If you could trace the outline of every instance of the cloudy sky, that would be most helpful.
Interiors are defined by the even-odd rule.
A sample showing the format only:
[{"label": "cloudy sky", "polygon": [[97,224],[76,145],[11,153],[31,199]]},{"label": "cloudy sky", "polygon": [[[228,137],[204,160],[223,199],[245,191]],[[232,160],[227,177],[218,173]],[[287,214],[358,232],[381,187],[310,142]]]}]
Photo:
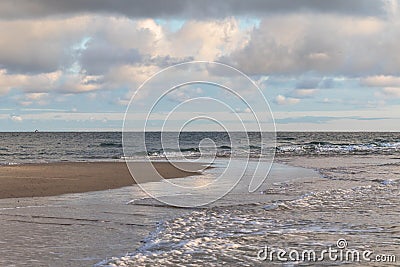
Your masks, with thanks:
[{"label": "cloudy sky", "polygon": [[[0,1],[0,131],[32,131],[36,129],[53,131],[92,130],[121,130],[124,113],[133,94],[144,81],[163,68],[179,63],[196,60],[221,62],[233,66],[251,77],[261,89],[270,104],[278,130],[389,131],[400,131],[400,3],[396,0],[333,0],[329,1],[307,0],[250,0],[210,0],[200,1],[178,0],[122,0],[118,1],[96,0],[18,0],[20,1]],[[172,107],[195,96],[212,96],[219,90],[200,85],[176,91],[165,100],[164,107]],[[247,86],[239,89],[241,95],[249,94]],[[195,112],[194,107],[181,112]],[[141,113],[140,107],[132,112]],[[141,101],[147,102],[145,93]]]}]

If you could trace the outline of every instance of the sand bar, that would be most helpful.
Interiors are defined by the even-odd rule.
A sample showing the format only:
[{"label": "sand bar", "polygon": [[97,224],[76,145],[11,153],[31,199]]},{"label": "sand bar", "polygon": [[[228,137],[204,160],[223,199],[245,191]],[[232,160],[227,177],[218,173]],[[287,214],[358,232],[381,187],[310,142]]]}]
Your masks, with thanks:
[{"label": "sand bar", "polygon": [[[0,166],[0,198],[31,197],[51,196],[69,193],[78,193],[111,189],[118,188],[135,184],[125,162],[81,162],[75,163],[69,162],[66,163],[30,164],[6,166]],[[188,164],[186,170],[181,170],[167,162],[153,162],[153,165],[161,176],[165,178],[180,178],[198,174],[203,167],[201,164]],[[146,182],[159,181],[161,178],[148,171],[149,164],[141,162],[130,163],[136,174],[140,174],[140,181]]]}]

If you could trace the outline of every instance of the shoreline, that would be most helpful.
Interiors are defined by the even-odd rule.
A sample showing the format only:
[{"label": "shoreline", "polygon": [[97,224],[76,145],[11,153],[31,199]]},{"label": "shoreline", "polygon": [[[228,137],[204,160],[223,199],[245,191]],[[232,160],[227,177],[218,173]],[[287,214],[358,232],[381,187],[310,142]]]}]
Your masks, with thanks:
[{"label": "shoreline", "polygon": [[[71,193],[80,193],[113,189],[134,185],[136,183],[128,169],[126,162],[57,162],[55,163],[32,163],[16,165],[6,165],[0,166],[0,199],[13,198],[54,196]],[[140,176],[140,182],[156,182],[162,179],[181,178],[201,174],[201,170],[204,168],[203,164],[191,163],[187,163],[181,166],[187,166],[190,171],[184,170],[180,170],[170,163],[161,162],[151,162],[160,175],[156,176],[148,172],[149,164],[145,162],[127,162]]]}]

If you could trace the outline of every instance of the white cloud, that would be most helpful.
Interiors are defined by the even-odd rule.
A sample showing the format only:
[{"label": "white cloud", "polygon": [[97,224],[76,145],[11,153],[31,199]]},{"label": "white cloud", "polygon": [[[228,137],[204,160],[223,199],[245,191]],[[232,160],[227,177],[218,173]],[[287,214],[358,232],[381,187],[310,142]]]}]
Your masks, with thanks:
[{"label": "white cloud", "polygon": [[[100,99],[105,95],[115,97],[107,100],[107,105],[117,103],[126,104],[141,83],[165,67],[188,60],[216,60],[233,65],[269,87],[263,87],[264,93],[276,95],[274,102],[279,105],[293,105],[320,92],[324,103],[334,103],[340,110],[344,102],[334,96],[334,90],[325,90],[321,88],[347,87],[351,90],[359,84],[370,87],[375,87],[381,100],[400,97],[400,45],[400,22],[397,1],[384,1],[391,10],[387,15],[382,13],[382,1],[324,1],[316,3],[312,0],[293,3],[289,0],[273,1],[266,0],[246,3],[237,0],[212,2],[209,9],[201,11],[198,7],[210,2],[193,3],[173,2],[145,9],[146,3],[133,10],[126,0],[112,5],[102,0],[95,4],[88,1],[84,8],[75,1],[56,1],[39,0],[34,9],[30,2],[22,0],[18,5],[0,3],[0,33],[0,93],[2,97],[10,93],[6,107],[15,103],[25,107],[46,106],[62,98],[69,99],[66,95],[86,93],[85,97]],[[252,93],[234,77],[224,77],[225,73],[201,73],[199,79],[210,79],[214,75],[226,78],[226,85],[240,90],[241,95],[247,96]],[[160,82],[146,91],[140,91],[140,98],[156,95],[166,83]],[[180,25],[172,30],[162,20],[171,17],[185,17]],[[258,20],[254,27],[243,27],[242,18],[235,14],[253,14],[250,19]],[[87,110],[67,102],[66,109],[76,108],[73,116],[79,116],[90,119],[103,121],[104,117],[80,115],[76,110]],[[178,102],[193,97],[196,93],[178,91],[170,97]],[[274,76],[283,80],[281,87],[273,83]],[[107,91],[113,90],[124,91],[121,96]],[[166,15],[159,21],[154,18],[161,14]],[[333,87],[326,78],[335,82]],[[214,14],[215,10],[221,10],[221,14]],[[278,91],[270,93],[270,87]],[[175,6],[185,7],[178,11]],[[239,112],[247,113],[242,107]],[[24,113],[24,121],[28,120]]]},{"label": "white cloud", "polygon": [[371,76],[364,78],[360,80],[360,84],[369,87],[373,87],[380,88],[380,91],[376,92],[375,96],[382,99],[399,98],[400,98],[400,77],[398,76],[384,75],[377,75],[375,76]]},{"label": "white cloud", "polygon": [[0,71],[0,91],[9,91],[13,89],[21,90],[28,93],[27,98],[34,100],[32,96],[38,97],[50,92],[69,93],[76,93],[93,91],[101,88],[97,82],[100,77],[94,76],[88,76],[83,73],[71,74],[63,73],[62,71],[50,72],[52,73],[34,74],[30,75],[26,74],[10,74],[4,69]]},{"label": "white cloud", "polygon": [[382,89],[383,94],[387,97],[393,97],[400,98],[400,87],[386,87]]},{"label": "white cloud", "polygon": [[81,42],[82,38],[91,32],[88,27],[92,18],[84,16],[70,18],[31,20],[16,20],[8,21],[0,20],[0,36],[2,36],[0,44],[0,60],[2,67],[14,73],[44,73],[56,72],[60,67],[67,66],[73,63],[73,46]]},{"label": "white cloud", "polygon": [[[148,78],[164,67],[172,64],[195,59],[200,60],[214,60],[244,46],[248,38],[249,30],[241,30],[237,19],[231,18],[209,21],[186,21],[179,30],[172,32],[156,23],[154,19],[144,19],[134,20],[124,17],[120,17],[93,15],[80,15],[71,17],[51,18],[36,20],[0,21],[0,32],[3,40],[0,45],[0,92],[4,94],[12,90],[16,89],[29,93],[79,93],[100,90],[111,90],[119,88],[128,88],[132,91]],[[21,104],[30,105],[32,101],[28,99]]]},{"label": "white cloud", "polygon": [[234,50],[244,47],[248,39],[248,32],[240,30],[238,21],[234,18],[228,18],[228,19],[209,21],[187,21],[179,31],[171,35],[167,53],[178,57],[191,56],[198,60],[214,60],[219,57],[230,54]]},{"label": "white cloud", "polygon": [[396,76],[384,75],[378,75],[376,76],[371,76],[361,79],[361,84],[370,87],[394,87],[399,86],[400,88],[400,77]]},{"label": "white cloud", "polygon": [[250,108],[246,107],[248,108],[236,108],[235,111],[237,113],[251,113],[253,112]]},{"label": "white cloud", "polygon": [[282,95],[278,95],[275,99],[275,103],[277,103],[279,105],[291,105],[296,104],[300,102],[300,99],[294,98],[286,97]]},{"label": "white cloud", "polygon": [[200,88],[190,88],[180,87],[182,88],[178,88],[170,93],[169,95],[168,93],[168,97],[171,101],[180,103],[188,100],[197,97],[201,96],[203,94],[203,90]]},{"label": "white cloud", "polygon": [[254,29],[248,42],[245,47],[234,52],[228,57],[221,58],[233,64],[247,73],[256,75],[271,74],[286,75],[298,75],[308,73],[315,73],[325,75],[352,76],[381,75],[395,75],[399,73],[400,65],[400,46],[397,45],[400,38],[400,20],[396,17],[375,18],[365,17],[357,17],[333,14],[326,15],[309,13],[300,13],[285,15],[274,15],[263,18],[259,27]]},{"label": "white cloud", "polygon": [[317,89],[296,89],[293,93],[294,96],[301,97],[309,97],[316,94],[319,90]]},{"label": "white cloud", "polygon": [[20,116],[15,115],[11,115],[10,118],[12,121],[17,122],[22,122],[23,120],[24,119]]}]

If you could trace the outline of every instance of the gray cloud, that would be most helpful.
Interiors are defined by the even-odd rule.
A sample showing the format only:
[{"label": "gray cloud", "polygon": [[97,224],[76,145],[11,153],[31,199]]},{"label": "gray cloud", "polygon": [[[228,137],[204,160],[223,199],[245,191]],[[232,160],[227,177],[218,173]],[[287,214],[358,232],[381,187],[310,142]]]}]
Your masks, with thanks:
[{"label": "gray cloud", "polygon": [[299,79],[296,83],[296,89],[314,89],[318,87],[321,81],[321,78],[319,77],[304,77],[306,78]]},{"label": "gray cloud", "polygon": [[142,55],[135,49],[126,49],[124,50],[116,47],[110,44],[99,42],[93,42],[93,44],[89,44],[87,49],[83,51],[80,57],[80,64],[83,69],[86,70],[89,75],[100,75],[105,73],[111,68],[117,65],[124,64],[134,64],[142,61]]},{"label": "gray cloud", "polygon": [[312,0],[254,0],[250,1],[234,0],[205,0],[201,1],[179,0],[121,0],[117,1],[101,0],[38,0],[34,1],[28,0],[19,0],[18,2],[14,1],[1,1],[0,6],[0,14],[1,18],[6,19],[27,18],[80,13],[102,13],[121,14],[129,17],[192,18],[218,18],[235,15],[262,15],[270,13],[281,13],[305,11],[312,11],[328,13],[336,13],[371,16],[379,16],[383,14],[385,8],[384,1],[372,0],[332,0],[328,1]]},{"label": "gray cloud", "polygon": [[172,57],[168,55],[166,56],[158,56],[150,58],[147,59],[145,63],[155,65],[159,67],[163,68],[185,62],[192,61],[194,60],[194,57],[189,57],[191,56],[185,57],[180,57],[182,58],[176,57]]},{"label": "gray cloud", "polygon": [[81,38],[85,36],[85,25],[77,26],[80,20],[67,19],[65,20],[59,20],[41,21],[37,20],[31,21],[0,21],[0,34],[1,38],[0,45],[0,69],[7,69],[8,73],[28,73],[33,74],[47,72],[51,72],[72,64],[74,60],[72,56],[73,53],[72,48]]},{"label": "gray cloud", "polygon": [[[292,14],[294,15],[265,17],[258,28],[254,29],[246,46],[237,50],[228,56],[222,57],[218,60],[231,64],[240,68],[248,74],[255,75],[270,74],[297,75],[309,73],[321,76],[346,76],[355,77],[373,75],[400,75],[400,46],[396,45],[400,37],[400,32],[399,28],[400,22],[397,17],[388,19],[360,18],[332,15],[310,14]],[[330,87],[329,83],[324,87]]]}]

